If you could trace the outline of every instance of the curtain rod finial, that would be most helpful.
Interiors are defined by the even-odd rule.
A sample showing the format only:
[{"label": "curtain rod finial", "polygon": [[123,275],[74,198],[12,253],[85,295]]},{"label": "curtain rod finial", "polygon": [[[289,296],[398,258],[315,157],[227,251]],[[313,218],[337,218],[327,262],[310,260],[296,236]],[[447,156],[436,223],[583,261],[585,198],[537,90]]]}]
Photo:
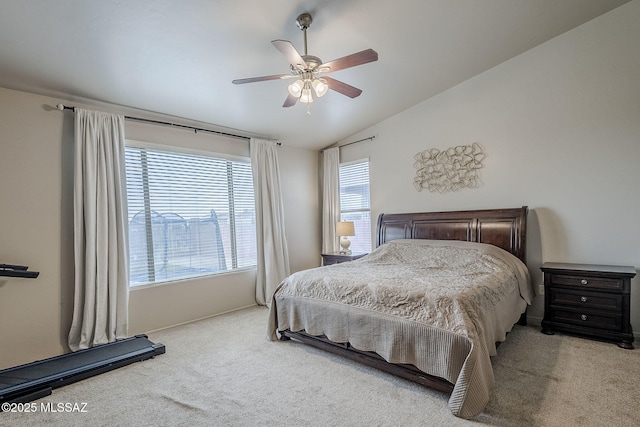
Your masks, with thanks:
[{"label": "curtain rod finial", "polygon": [[59,111],[70,110],[75,112],[75,107],[73,107],[65,106],[65,105],[61,103],[56,105],[56,109],[61,110]]}]

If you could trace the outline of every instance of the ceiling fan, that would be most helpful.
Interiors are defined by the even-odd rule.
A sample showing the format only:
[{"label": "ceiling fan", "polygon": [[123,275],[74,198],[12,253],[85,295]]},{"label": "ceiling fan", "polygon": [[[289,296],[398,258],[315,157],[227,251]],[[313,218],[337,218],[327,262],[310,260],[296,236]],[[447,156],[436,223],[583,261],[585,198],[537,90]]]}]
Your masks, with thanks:
[{"label": "ceiling fan", "polygon": [[372,48],[324,63],[316,56],[308,55],[307,48],[307,30],[312,22],[312,16],[308,13],[303,13],[296,18],[297,27],[303,31],[304,37],[304,55],[300,55],[291,42],[284,40],[274,40],[270,42],[283,54],[290,64],[290,73],[233,80],[233,84],[242,84],[281,79],[297,78],[295,82],[288,86],[289,93],[282,107],[292,107],[298,100],[302,103],[307,104],[307,113],[309,104],[313,101],[313,91],[317,97],[321,97],[330,89],[352,98],[358,97],[362,93],[360,89],[335,79],[321,75],[379,60],[378,55]]}]

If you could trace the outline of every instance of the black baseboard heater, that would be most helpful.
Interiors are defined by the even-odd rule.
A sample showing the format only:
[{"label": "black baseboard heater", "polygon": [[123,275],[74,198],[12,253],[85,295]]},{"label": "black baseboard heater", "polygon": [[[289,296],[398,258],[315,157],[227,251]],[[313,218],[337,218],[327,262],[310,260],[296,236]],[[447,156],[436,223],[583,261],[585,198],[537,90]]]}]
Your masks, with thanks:
[{"label": "black baseboard heater", "polygon": [[165,345],[148,341],[146,334],[137,336],[50,358],[6,369],[0,371],[0,403],[26,403],[50,395],[54,389],[137,362],[146,360],[165,353]]}]

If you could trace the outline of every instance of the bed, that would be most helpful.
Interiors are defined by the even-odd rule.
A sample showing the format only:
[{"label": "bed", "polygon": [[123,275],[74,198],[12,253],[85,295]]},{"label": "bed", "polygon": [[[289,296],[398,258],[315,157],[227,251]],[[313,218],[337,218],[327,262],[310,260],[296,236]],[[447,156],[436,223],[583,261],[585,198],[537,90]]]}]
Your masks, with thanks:
[{"label": "bed", "polygon": [[496,354],[496,343],[503,342],[515,323],[526,324],[526,307],[531,304],[534,295],[525,261],[527,206],[522,208],[397,214],[381,214],[378,219],[376,234],[376,249],[366,256],[354,261],[297,272],[285,279],[274,293],[270,306],[268,333],[271,340],[297,340],[351,358],[368,365],[450,394],[449,409],[458,417],[471,418],[481,413],[488,401],[494,381],[490,357]]}]

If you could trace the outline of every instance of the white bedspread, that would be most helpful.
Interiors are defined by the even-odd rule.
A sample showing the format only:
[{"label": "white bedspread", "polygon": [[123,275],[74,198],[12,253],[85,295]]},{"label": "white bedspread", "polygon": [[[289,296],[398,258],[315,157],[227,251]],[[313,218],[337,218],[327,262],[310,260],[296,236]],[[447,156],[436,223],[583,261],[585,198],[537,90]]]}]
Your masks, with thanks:
[{"label": "white bedspread", "polygon": [[270,309],[269,338],[277,340],[277,330],[305,331],[312,335],[325,335],[334,342],[350,342],[353,347],[365,351],[375,351],[391,363],[410,363],[427,373],[443,378],[455,384],[448,406],[456,416],[470,418],[480,413],[488,401],[494,377],[489,356],[496,354],[495,342],[505,340],[506,334],[531,302],[533,294],[527,267],[510,253],[491,245],[454,241],[412,240],[396,240],[381,246],[368,255],[355,261],[297,272],[285,279],[274,295]]}]

